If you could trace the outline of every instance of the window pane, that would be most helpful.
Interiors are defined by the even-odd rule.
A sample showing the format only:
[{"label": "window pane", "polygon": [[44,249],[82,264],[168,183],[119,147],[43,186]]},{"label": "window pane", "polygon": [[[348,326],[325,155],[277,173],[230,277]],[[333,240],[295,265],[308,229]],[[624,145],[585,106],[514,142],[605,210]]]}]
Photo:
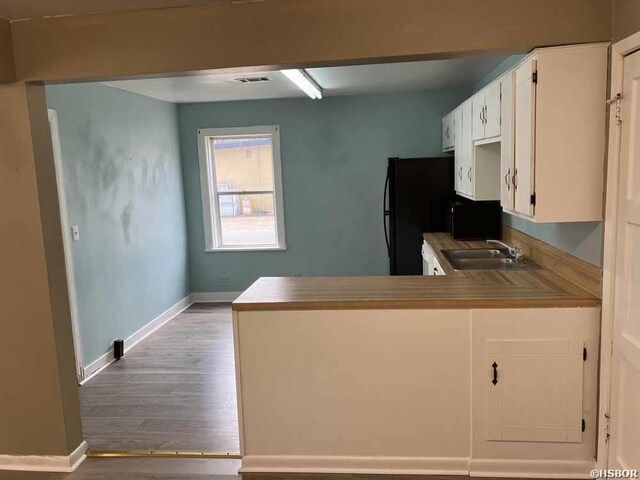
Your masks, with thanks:
[{"label": "window pane", "polygon": [[221,224],[221,239],[224,246],[276,245],[276,230],[274,208],[274,194],[245,194],[243,195],[218,195]]},{"label": "window pane", "polygon": [[272,140],[269,135],[258,135],[254,136],[220,137],[212,137],[212,148],[218,191],[270,191],[274,190],[273,171]]}]

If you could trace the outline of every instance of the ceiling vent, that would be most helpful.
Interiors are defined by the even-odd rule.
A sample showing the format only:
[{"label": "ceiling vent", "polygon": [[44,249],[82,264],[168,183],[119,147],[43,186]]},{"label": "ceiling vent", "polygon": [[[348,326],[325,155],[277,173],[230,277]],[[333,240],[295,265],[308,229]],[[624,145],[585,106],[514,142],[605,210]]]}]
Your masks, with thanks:
[{"label": "ceiling vent", "polygon": [[233,79],[237,82],[245,84],[262,83],[271,81],[272,80],[268,77],[246,77],[242,78],[239,78]]}]

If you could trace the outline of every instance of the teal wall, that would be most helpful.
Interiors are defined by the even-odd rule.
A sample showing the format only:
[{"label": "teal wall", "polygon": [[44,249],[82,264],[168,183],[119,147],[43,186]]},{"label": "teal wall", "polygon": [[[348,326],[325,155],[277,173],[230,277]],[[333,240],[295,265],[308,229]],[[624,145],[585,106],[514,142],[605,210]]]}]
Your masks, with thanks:
[{"label": "teal wall", "polygon": [[[388,261],[382,226],[383,186],[388,156],[408,157],[441,155],[441,117],[471,94],[470,88],[447,91],[421,92],[387,95],[327,97],[320,101],[313,101],[305,98],[238,102],[189,104],[178,105],[180,136],[190,242],[189,247],[191,287],[193,291],[242,291],[260,276],[320,275],[384,275],[388,273]],[[247,126],[280,124],[284,201],[287,250],[280,252],[205,252],[196,133],[198,128]],[[230,283],[222,283],[222,277],[230,277]]]},{"label": "teal wall", "polygon": [[515,65],[527,55],[523,54],[518,54],[509,56],[498,65],[490,72],[484,77],[475,84],[473,88],[474,92],[478,91],[486,86],[490,83],[495,79],[500,76]]},{"label": "teal wall", "polygon": [[79,320],[85,366],[108,351],[114,338],[126,338],[187,295],[189,290],[186,225],[177,128],[177,106],[97,84],[73,84],[46,87],[48,107],[57,110],[70,223],[80,227],[80,241],[72,243],[79,308]]},{"label": "teal wall", "polygon": [[[545,224],[537,224],[503,212],[503,222],[517,229],[597,266],[601,266],[602,262],[603,242],[603,233],[602,222],[557,223]],[[525,55],[511,55],[474,86],[474,91],[478,91],[520,61]]]},{"label": "teal wall", "polygon": [[503,223],[513,227],[588,262],[601,267],[603,246],[603,233],[602,222],[555,223],[538,224],[503,212]]}]

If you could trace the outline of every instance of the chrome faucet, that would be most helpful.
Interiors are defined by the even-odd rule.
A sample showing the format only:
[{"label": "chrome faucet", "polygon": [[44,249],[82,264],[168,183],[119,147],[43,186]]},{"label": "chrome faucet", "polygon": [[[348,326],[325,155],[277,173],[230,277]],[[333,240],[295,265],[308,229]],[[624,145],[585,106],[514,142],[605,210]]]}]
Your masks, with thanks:
[{"label": "chrome faucet", "polygon": [[498,240],[487,240],[488,245],[489,243],[497,244],[505,248],[509,257],[516,261],[520,261],[524,258],[524,253],[521,248],[514,245],[508,244]]}]

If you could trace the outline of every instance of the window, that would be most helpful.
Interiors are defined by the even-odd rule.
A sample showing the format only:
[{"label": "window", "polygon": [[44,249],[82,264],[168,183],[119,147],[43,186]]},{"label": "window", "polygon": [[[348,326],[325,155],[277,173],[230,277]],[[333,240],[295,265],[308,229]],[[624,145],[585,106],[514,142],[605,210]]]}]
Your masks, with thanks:
[{"label": "window", "polygon": [[256,126],[252,127],[198,129],[198,146],[199,150],[206,251],[261,250],[280,250],[286,248],[285,241],[279,138],[279,126]]}]

